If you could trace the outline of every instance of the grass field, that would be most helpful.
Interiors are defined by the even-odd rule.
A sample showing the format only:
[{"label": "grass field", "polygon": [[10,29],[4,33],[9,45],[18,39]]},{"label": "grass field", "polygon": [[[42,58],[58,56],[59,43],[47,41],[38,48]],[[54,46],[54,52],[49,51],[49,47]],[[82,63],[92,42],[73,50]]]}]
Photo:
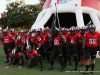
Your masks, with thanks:
[{"label": "grass field", "polygon": [[[75,73],[77,72],[65,72],[66,71],[74,71],[74,62],[72,62],[73,66],[70,66],[68,62],[67,65],[67,66],[64,70],[64,72],[61,72],[60,71],[60,63],[57,61],[55,61],[54,66],[54,70],[50,71],[46,70],[50,67],[50,63],[49,65],[48,62],[45,60],[43,60],[43,65],[44,71],[40,72],[42,71],[38,71],[40,70],[40,66],[39,65],[35,66],[30,69],[26,69],[28,68],[28,63],[25,59],[25,64],[21,66],[23,67],[20,69],[18,69],[18,66],[20,65],[12,65],[11,63],[11,68],[7,69],[6,68],[8,65],[9,64],[4,62],[6,61],[5,55],[3,50],[3,46],[1,44],[0,46],[0,52],[1,50],[0,55],[0,75],[83,75],[83,73],[79,72]],[[96,59],[95,71],[100,71],[100,59]],[[78,71],[84,71],[85,70],[85,66],[83,67],[78,67]],[[94,75],[100,75],[100,72],[96,72]],[[79,61],[79,66],[81,64]],[[91,73],[87,75],[92,75]],[[90,68],[89,70],[91,70]]]}]

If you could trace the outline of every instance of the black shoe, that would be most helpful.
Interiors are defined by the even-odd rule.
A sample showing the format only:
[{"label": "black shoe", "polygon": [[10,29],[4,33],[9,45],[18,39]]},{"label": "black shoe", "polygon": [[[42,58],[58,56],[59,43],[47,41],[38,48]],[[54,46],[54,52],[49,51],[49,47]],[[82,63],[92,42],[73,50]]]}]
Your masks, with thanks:
[{"label": "black shoe", "polygon": [[49,64],[52,64],[50,63],[52,62],[48,61]]},{"label": "black shoe", "polygon": [[63,72],[63,67],[61,67],[61,72]]},{"label": "black shoe", "polygon": [[43,71],[43,68],[41,68],[40,71]]},{"label": "black shoe", "polygon": [[30,69],[32,67],[30,66],[27,68]]},{"label": "black shoe", "polygon": [[55,68],[53,67],[52,67],[47,70],[53,70]]},{"label": "black shoe", "polygon": [[90,73],[94,74],[95,73],[94,70],[93,71],[92,69]]},{"label": "black shoe", "polygon": [[4,63],[9,63],[9,60],[8,60]]},{"label": "black shoe", "polygon": [[66,67],[66,64],[64,64],[63,69]]},{"label": "black shoe", "polygon": [[85,65],[82,64],[78,67],[83,67]]},{"label": "black shoe", "polygon": [[68,62],[70,63],[70,66],[72,66],[72,62]]},{"label": "black shoe", "polygon": [[78,71],[77,67],[75,67],[75,71]]},{"label": "black shoe", "polygon": [[84,71],[83,74],[89,74],[89,72],[88,71]]}]

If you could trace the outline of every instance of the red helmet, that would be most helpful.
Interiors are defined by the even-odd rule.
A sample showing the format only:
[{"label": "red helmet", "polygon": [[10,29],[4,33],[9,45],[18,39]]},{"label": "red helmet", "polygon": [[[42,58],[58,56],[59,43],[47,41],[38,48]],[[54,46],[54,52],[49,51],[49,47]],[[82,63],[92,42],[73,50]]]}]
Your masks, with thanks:
[{"label": "red helmet", "polygon": [[65,31],[66,30],[64,26],[62,29],[61,27],[61,31]]},{"label": "red helmet", "polygon": [[32,33],[33,31],[33,29],[30,29],[29,32]]},{"label": "red helmet", "polygon": [[26,49],[30,49],[31,51],[31,45],[28,45],[26,48]]},{"label": "red helmet", "polygon": [[82,29],[80,30],[85,29],[87,28],[84,26],[79,28]]},{"label": "red helmet", "polygon": [[90,28],[94,28],[95,29],[96,28],[95,25],[92,24],[88,27]]},{"label": "red helmet", "polygon": [[75,29],[75,27],[71,27],[70,30],[70,31],[74,31]]},{"label": "red helmet", "polygon": [[7,29],[3,29],[3,32],[7,32]]},{"label": "red helmet", "polygon": [[25,31],[23,29],[19,32],[23,33]]},{"label": "red helmet", "polygon": [[21,41],[22,37],[21,39],[21,36],[17,36],[17,41],[21,40],[19,41]]},{"label": "red helmet", "polygon": [[37,36],[36,33],[32,33],[32,37],[36,37]]},{"label": "red helmet", "polygon": [[80,27],[75,27],[77,31],[78,29],[79,31]]},{"label": "red helmet", "polygon": [[40,27],[37,31],[39,31],[37,32],[41,31]]},{"label": "red helmet", "polygon": [[11,53],[12,54],[14,54],[12,55],[16,54],[16,49],[13,49]]},{"label": "red helmet", "polygon": [[14,28],[11,28],[11,32],[14,32],[15,31]]},{"label": "red helmet", "polygon": [[46,27],[46,30],[50,28],[48,27]]}]

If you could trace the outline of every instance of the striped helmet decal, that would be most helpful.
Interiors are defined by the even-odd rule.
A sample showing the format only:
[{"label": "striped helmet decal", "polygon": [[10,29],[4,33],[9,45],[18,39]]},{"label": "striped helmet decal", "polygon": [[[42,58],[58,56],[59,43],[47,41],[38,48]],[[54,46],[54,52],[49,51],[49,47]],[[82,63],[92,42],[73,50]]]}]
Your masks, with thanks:
[{"label": "striped helmet decal", "polygon": [[16,50],[14,48],[12,51],[12,54],[15,54],[16,52]]}]

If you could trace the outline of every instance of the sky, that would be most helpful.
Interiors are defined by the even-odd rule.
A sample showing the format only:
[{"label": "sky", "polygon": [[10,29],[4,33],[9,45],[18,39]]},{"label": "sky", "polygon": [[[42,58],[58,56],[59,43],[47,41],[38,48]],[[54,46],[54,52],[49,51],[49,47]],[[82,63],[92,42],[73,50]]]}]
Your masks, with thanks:
[{"label": "sky", "polygon": [[[6,4],[7,6],[8,2],[7,0],[0,0],[0,14],[4,12],[5,10],[6,12]],[[26,4],[36,4],[40,2],[37,0],[24,0]],[[17,0],[10,0],[9,2],[15,2]],[[18,0],[19,1],[21,0]]]}]

